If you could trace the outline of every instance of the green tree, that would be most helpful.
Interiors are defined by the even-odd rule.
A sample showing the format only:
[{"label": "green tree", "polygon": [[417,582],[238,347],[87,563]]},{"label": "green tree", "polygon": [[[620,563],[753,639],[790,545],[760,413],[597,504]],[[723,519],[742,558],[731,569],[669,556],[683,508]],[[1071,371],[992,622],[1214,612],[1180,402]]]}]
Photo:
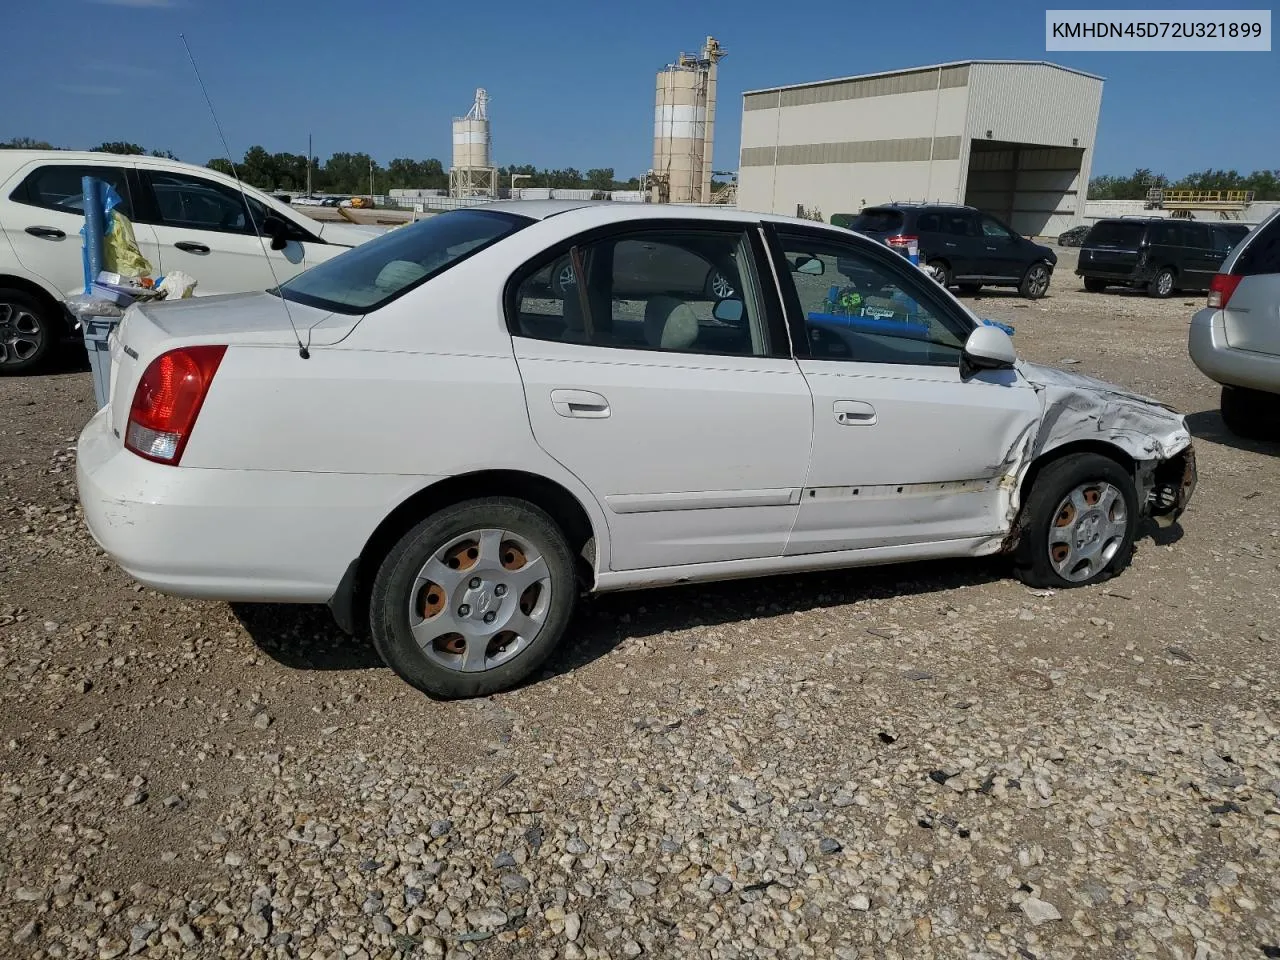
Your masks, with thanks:
[{"label": "green tree", "polygon": [[150,151],[150,156],[159,158],[163,158],[175,161],[181,159],[175,155],[171,150],[158,150],[154,149]]},{"label": "green tree", "polygon": [[596,168],[586,171],[586,186],[593,190],[602,191],[608,191],[614,189],[614,168]]},{"label": "green tree", "polygon": [[222,157],[217,157],[208,161],[206,167],[229,176],[233,176],[235,172],[230,161]]},{"label": "green tree", "polygon": [[13,137],[6,141],[0,143],[0,149],[52,150],[55,149],[60,149],[45,141],[36,140],[28,137]]},{"label": "green tree", "polygon": [[91,152],[98,152],[125,155],[146,155],[146,150],[141,146],[134,143],[119,141],[105,142],[95,147],[91,148]]}]

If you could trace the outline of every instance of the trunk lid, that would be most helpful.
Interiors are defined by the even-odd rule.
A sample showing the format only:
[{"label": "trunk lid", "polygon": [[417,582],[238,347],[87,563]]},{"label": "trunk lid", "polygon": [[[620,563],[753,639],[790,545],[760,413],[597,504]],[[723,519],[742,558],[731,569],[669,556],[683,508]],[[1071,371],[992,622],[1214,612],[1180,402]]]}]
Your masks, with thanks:
[{"label": "trunk lid", "polygon": [[1091,229],[1082,246],[1079,260],[1078,271],[1085,275],[1113,277],[1127,277],[1138,265],[1146,224],[1141,222],[1101,221]]},{"label": "trunk lid", "polygon": [[147,365],[163,351],[187,344],[249,345],[298,349],[294,332],[313,348],[334,345],[347,336],[362,319],[362,315],[337,314],[289,301],[287,315],[281,298],[271,294],[260,292],[213,296],[131,306],[108,341],[112,367],[108,405],[110,422],[116,435],[122,438],[136,385]]}]

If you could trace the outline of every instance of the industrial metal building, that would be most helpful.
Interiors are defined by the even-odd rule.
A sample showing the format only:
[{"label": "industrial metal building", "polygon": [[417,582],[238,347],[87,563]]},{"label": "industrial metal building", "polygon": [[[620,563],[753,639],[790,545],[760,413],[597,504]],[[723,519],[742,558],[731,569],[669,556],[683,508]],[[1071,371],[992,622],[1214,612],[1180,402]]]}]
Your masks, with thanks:
[{"label": "industrial metal building", "polygon": [[827,221],[836,213],[855,213],[864,206],[891,201],[937,201],[969,204],[1000,217],[1023,235],[1052,235],[1079,222],[1083,216],[1102,93],[1102,78],[1048,63],[1035,61],[968,61],[746,92],[744,99],[737,205],[744,210],[815,216]]}]

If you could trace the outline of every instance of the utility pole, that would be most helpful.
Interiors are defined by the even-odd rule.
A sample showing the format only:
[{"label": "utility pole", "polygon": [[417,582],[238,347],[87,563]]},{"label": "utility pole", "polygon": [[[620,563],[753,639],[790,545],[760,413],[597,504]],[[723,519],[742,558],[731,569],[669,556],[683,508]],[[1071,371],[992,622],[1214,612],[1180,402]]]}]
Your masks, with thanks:
[{"label": "utility pole", "polygon": [[311,171],[312,163],[312,136],[309,132],[308,139],[307,170],[307,182],[306,186],[308,199],[312,196],[312,175]]},{"label": "utility pole", "polygon": [[374,195],[374,161],[370,157],[369,164],[369,168],[370,186],[369,195],[371,203],[372,203]]}]

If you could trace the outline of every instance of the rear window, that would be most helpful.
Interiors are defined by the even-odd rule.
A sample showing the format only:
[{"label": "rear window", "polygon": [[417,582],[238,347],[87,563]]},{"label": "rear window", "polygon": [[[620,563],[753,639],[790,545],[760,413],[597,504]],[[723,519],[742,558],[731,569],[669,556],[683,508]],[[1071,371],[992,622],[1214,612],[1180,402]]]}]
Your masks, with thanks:
[{"label": "rear window", "polygon": [[525,217],[491,211],[459,210],[431,217],[411,226],[396,229],[317,265],[281,285],[280,290],[285,299],[339,313],[358,314],[378,309],[460,261],[533,222]]},{"label": "rear window", "polygon": [[891,233],[901,229],[904,221],[902,212],[897,210],[868,208],[862,211],[860,215],[855,219],[850,228],[860,232]]},{"label": "rear window", "polygon": [[1253,231],[1247,243],[1242,250],[1232,270],[1234,274],[1245,276],[1268,274],[1280,274],[1280,215],[1273,215],[1268,222]]},{"label": "rear window", "polygon": [[1140,244],[1146,225],[1140,222],[1110,221],[1100,221],[1090,230],[1084,246],[1135,248]]}]

